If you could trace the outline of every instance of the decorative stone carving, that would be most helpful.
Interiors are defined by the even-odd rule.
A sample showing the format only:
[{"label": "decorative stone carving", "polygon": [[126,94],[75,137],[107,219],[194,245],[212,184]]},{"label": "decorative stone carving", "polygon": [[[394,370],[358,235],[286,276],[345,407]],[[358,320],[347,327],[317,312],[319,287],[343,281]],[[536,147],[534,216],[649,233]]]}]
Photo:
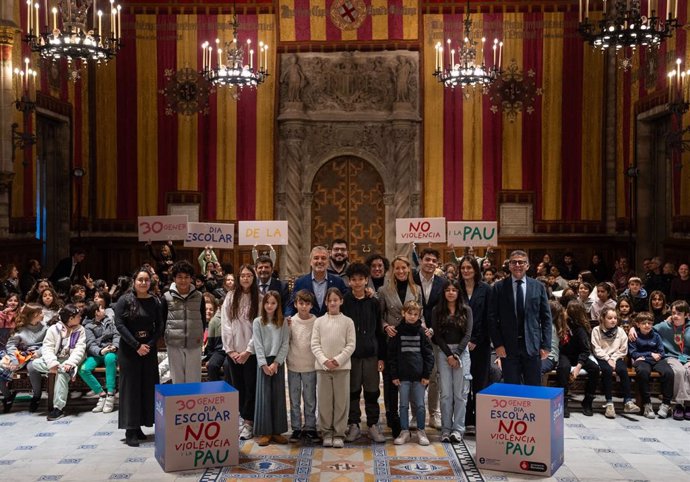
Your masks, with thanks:
[{"label": "decorative stone carving", "polygon": [[418,57],[416,53],[404,51],[396,55],[376,54],[366,54],[359,52],[345,52],[330,56],[310,53],[285,55],[281,61],[281,83],[280,87],[281,113],[295,109],[295,103],[303,103],[306,111],[383,112],[393,112],[396,103],[409,104],[415,111],[418,105],[419,87],[418,73],[419,69]]}]

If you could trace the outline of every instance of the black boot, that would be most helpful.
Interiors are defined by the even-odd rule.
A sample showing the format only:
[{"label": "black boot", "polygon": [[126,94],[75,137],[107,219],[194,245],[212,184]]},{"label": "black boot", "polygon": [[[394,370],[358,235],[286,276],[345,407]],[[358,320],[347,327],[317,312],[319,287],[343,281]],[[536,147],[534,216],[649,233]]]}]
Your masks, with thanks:
[{"label": "black boot", "polygon": [[126,435],[125,442],[128,446],[133,447],[137,447],[140,445],[139,442],[137,435],[137,429],[126,429]]},{"label": "black boot", "polygon": [[138,440],[145,440],[147,439],[147,435],[139,428],[140,429],[136,429],[136,433]]},{"label": "black boot", "polygon": [[8,413],[11,411],[16,395],[16,393],[11,393],[10,395],[6,396],[3,400],[3,413]]},{"label": "black boot", "polygon": [[42,397],[38,396],[39,397],[34,396],[30,401],[29,408],[29,412],[33,413],[37,411]]},{"label": "black boot", "polygon": [[583,411],[583,415],[588,416],[593,416],[593,410],[592,405],[593,401],[593,397],[589,396],[585,396],[585,397],[582,402]]}]

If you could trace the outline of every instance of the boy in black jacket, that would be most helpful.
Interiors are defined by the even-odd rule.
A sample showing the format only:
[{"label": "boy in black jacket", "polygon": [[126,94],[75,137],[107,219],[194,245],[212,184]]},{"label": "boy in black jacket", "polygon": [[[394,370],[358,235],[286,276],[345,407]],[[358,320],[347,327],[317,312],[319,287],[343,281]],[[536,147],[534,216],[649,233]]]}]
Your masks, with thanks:
[{"label": "boy in black jacket", "polygon": [[348,418],[348,427],[345,440],[353,443],[361,434],[359,424],[361,419],[360,402],[360,394],[363,388],[369,438],[374,442],[385,443],[385,438],[378,427],[380,409],[378,401],[380,377],[379,373],[383,371],[386,349],[386,337],[381,324],[380,304],[377,299],[366,296],[365,291],[368,283],[369,267],[362,263],[352,263],[346,271],[351,291],[345,294],[341,312],[354,321],[356,333],[356,347],[351,359],[350,382],[350,406]]},{"label": "boy in black jacket", "polygon": [[399,324],[396,335],[389,345],[388,362],[393,384],[399,387],[399,405],[401,428],[400,435],[394,440],[394,444],[399,445],[405,444],[410,440],[408,407],[411,400],[416,409],[418,444],[423,445],[430,445],[425,432],[425,413],[424,394],[434,363],[434,357],[432,348],[419,319],[421,312],[421,306],[414,301],[407,301],[402,308],[404,322]]}]

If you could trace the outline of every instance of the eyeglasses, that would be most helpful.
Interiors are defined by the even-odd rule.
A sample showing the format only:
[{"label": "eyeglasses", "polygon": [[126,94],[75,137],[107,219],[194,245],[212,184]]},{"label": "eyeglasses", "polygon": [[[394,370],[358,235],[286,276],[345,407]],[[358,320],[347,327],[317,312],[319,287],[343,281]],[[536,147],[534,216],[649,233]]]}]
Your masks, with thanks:
[{"label": "eyeglasses", "polygon": [[527,264],[527,261],[523,260],[510,260],[509,264],[513,266],[523,266]]}]

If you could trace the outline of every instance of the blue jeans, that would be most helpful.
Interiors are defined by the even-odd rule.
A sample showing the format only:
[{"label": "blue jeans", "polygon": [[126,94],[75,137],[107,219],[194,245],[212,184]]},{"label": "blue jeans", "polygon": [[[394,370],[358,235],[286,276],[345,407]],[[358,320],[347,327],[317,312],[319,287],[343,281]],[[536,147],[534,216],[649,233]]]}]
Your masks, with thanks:
[{"label": "blue jeans", "polygon": [[426,413],[424,400],[425,386],[419,381],[405,381],[401,380],[399,388],[399,401],[400,423],[402,430],[409,430],[409,416],[408,411],[410,400],[415,408],[415,413],[417,424],[419,430],[424,430],[425,426],[425,419]]},{"label": "blue jeans", "polygon": [[[288,370],[288,385],[290,400],[290,421],[292,430],[316,430],[316,382],[317,378],[316,371],[308,372],[295,372]],[[301,424],[302,416],[301,403],[302,399],[304,403],[304,425]]]},{"label": "blue jeans", "polygon": [[[439,374],[441,393],[440,403],[441,409],[442,433],[458,432],[463,435],[465,431],[465,420],[467,400],[472,378],[470,371],[471,365],[469,351],[465,348],[460,357],[460,366],[452,369],[448,363],[447,357],[443,351],[439,351],[437,359],[437,363]],[[451,351],[455,351],[458,345],[448,345]]]}]

